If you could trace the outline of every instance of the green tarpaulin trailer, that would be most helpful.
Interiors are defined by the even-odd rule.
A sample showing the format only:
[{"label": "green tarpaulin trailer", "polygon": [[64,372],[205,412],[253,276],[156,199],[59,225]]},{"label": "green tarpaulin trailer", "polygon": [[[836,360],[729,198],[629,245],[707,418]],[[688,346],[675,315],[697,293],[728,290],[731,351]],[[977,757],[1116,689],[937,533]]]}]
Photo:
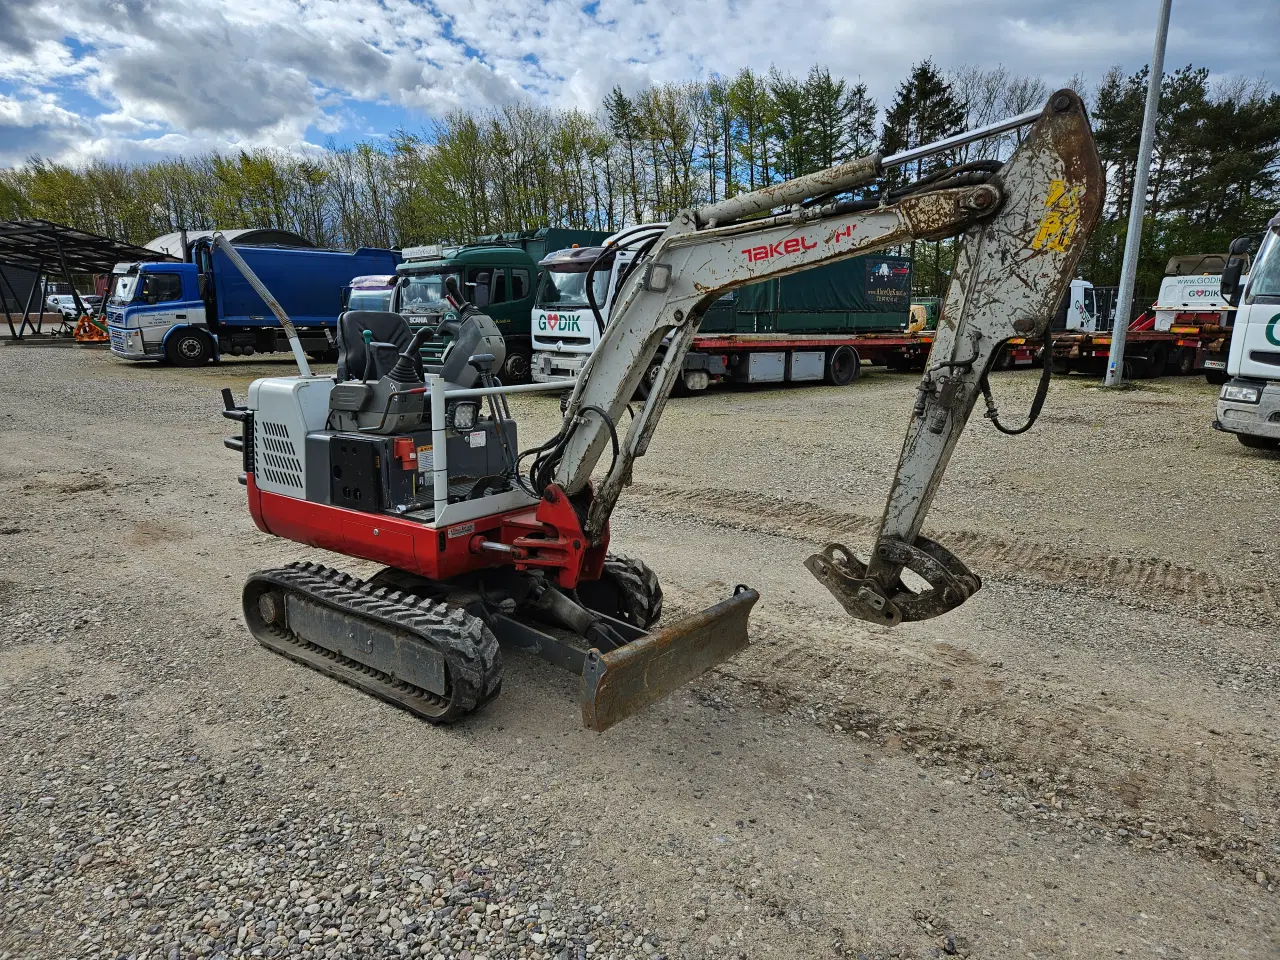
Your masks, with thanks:
[{"label": "green tarpaulin trailer", "polygon": [[911,259],[887,255],[867,255],[744,287],[724,298],[707,311],[699,331],[706,333],[758,333],[813,334],[845,332],[904,331],[910,320]]},{"label": "green tarpaulin trailer", "polygon": [[516,231],[486,235],[476,238],[474,245],[493,244],[506,244],[520,247],[537,263],[550,253],[574,246],[599,246],[611,235],[607,232],[561,228],[541,228],[536,230],[524,231]]}]

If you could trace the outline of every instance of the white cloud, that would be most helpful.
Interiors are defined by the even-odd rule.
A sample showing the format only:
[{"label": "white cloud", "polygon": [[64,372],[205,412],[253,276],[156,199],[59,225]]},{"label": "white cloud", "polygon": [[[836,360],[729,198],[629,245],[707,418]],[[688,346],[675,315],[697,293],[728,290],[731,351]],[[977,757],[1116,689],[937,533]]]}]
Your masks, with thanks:
[{"label": "white cloud", "polygon": [[30,156],[48,156],[55,157],[77,152],[82,144],[94,134],[91,122],[58,105],[52,95],[35,90],[27,90],[16,96],[0,95],[0,166],[19,162]]},{"label": "white cloud", "polygon": [[[523,97],[559,106],[594,109],[613,84],[632,91],[649,83],[775,66],[801,74],[817,61],[841,75],[862,78],[883,104],[914,61],[930,56],[943,68],[975,63],[1039,75],[1052,86],[1079,72],[1096,78],[1113,62],[1135,70],[1149,55],[1156,5],[1080,0],[1071,4],[1041,0],[808,0],[781,5],[763,0],[602,0],[591,14],[580,0],[437,0],[429,7],[413,0],[206,0],[198,4],[163,0],[0,0],[0,77],[16,87],[7,97],[5,137],[0,142],[0,163],[13,163],[37,144],[66,158],[263,144],[297,149],[310,127],[325,133],[363,133],[371,126],[360,116],[360,104],[384,103],[425,119],[455,109],[498,105]],[[1207,0],[1182,0],[1174,12],[1168,61],[1173,67],[1192,60],[1220,74],[1253,73],[1271,62],[1269,46],[1280,32],[1280,5],[1273,0],[1241,0],[1231,11],[1230,22],[1206,37],[1205,24],[1218,23],[1221,7]],[[95,114],[88,96],[103,104]]]}]

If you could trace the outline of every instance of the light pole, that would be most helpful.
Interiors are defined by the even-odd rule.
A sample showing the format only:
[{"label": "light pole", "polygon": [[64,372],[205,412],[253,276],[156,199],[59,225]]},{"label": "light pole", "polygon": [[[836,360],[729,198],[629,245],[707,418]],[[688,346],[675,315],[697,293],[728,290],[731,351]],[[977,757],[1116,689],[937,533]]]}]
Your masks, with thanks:
[{"label": "light pole", "polygon": [[1144,215],[1148,177],[1162,83],[1163,65],[1172,0],[1161,0],[1161,8],[1150,68],[1142,129],[1130,209],[1105,386],[1112,387],[1121,385],[1124,357]]}]

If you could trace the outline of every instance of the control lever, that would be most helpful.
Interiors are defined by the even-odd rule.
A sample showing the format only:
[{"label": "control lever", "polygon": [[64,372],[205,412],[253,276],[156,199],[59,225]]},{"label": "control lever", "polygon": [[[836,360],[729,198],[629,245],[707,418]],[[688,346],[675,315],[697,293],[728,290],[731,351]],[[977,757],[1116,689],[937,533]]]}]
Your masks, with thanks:
[{"label": "control lever", "polygon": [[462,296],[462,288],[458,286],[458,278],[454,276],[444,276],[444,297],[458,313],[458,320],[471,315],[476,307],[467,302],[467,298]]},{"label": "control lever", "polygon": [[429,327],[424,326],[417,329],[408,345],[399,355],[396,362],[387,376],[396,383],[417,383],[422,381],[418,375],[416,359],[419,355],[422,344],[434,331]]},{"label": "control lever", "polygon": [[495,360],[495,355],[486,353],[473,355],[468,358],[468,363],[478,371],[482,382],[486,388],[494,386],[492,375],[492,367]]}]

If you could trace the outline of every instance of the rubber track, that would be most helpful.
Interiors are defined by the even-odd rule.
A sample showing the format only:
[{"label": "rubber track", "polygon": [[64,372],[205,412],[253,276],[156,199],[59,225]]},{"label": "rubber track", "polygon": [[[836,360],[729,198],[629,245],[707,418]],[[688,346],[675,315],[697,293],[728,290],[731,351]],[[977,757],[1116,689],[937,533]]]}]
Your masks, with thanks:
[{"label": "rubber track", "polygon": [[[496,638],[483,622],[463,610],[386,587],[368,584],[340,571],[313,563],[296,563],[283,568],[261,571],[252,576],[245,587],[246,618],[255,637],[267,648],[396,705],[434,723],[448,723],[458,719],[493,699],[501,689],[502,659]],[[412,633],[424,643],[441,652],[446,660],[449,689],[444,697],[408,683],[285,630],[263,625],[254,630],[253,622],[260,622],[248,606],[263,592],[254,585],[267,585],[306,597],[358,619],[366,619]]]}]

